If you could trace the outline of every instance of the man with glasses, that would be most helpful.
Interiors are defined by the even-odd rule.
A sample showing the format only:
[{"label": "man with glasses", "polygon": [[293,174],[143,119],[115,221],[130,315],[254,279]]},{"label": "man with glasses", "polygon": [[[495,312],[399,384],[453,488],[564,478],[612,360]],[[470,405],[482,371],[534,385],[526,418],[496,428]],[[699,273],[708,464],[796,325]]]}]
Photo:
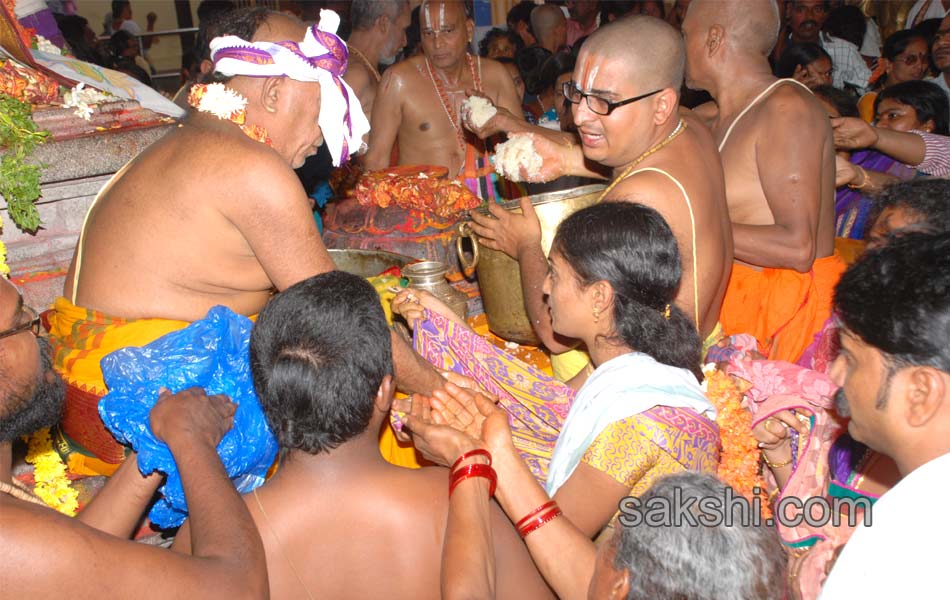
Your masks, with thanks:
[{"label": "man with glasses", "polygon": [[804,85],[791,79],[779,80],[773,77],[767,58],[779,32],[779,14],[774,0],[693,0],[683,25],[687,57],[687,86],[708,91],[716,101],[696,109],[712,128],[721,154],[736,257],[720,317],[727,336],[744,332],[757,338],[760,351],[771,359],[796,362],[830,316],[833,287],[845,266],[834,252],[835,153],[827,112]]},{"label": "man with glasses", "polygon": [[939,85],[950,97],[950,15],[944,17],[937,32],[934,37],[932,48],[932,56],[933,62],[939,72],[934,78],[926,80]]},{"label": "man with glasses", "polygon": [[[544,157],[546,179],[565,175],[600,176],[590,169],[607,167],[612,182],[602,199],[637,202],[653,207],[664,216],[679,241],[684,273],[676,303],[691,317],[701,335],[715,341],[720,306],[732,261],[732,244],[720,163],[709,131],[690,114],[681,114],[678,104],[685,59],[682,39],[668,23],[652,17],[635,15],[599,28],[583,45],[574,71],[574,79],[563,86],[580,138],[580,147],[552,142],[550,137],[531,133],[536,150]],[[473,213],[473,228],[488,247],[502,250],[520,262],[526,307],[539,336],[551,352],[564,353],[574,345],[573,341],[555,338],[540,287],[548,267],[540,243],[540,229],[531,204],[523,201],[524,217],[493,208],[494,220]],[[582,369],[585,363],[566,365],[556,356],[556,373],[564,379]]]},{"label": "man with glasses", "polygon": [[212,598],[265,598],[267,582],[263,547],[249,514],[219,460],[215,447],[233,421],[234,405],[224,396],[208,398],[198,389],[163,395],[151,413],[151,429],[168,445],[180,467],[192,520],[192,542],[202,549],[191,558],[128,540],[162,479],[157,473],[143,478],[133,455],[74,520],[47,508],[27,487],[12,478],[12,444],[20,437],[57,422],[62,412],[65,384],[52,369],[49,345],[42,336],[39,316],[8,281],[0,277],[0,546],[4,549],[0,564],[0,596],[12,598],[45,598],[61,596],[165,598],[174,596]]}]

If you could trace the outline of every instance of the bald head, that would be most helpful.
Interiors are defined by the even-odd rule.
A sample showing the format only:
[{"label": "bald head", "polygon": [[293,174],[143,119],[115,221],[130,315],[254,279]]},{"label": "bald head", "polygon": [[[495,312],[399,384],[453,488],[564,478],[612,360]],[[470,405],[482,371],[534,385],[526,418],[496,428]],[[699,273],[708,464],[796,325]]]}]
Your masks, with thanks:
[{"label": "bald head", "polygon": [[256,42],[261,41],[271,42],[290,41],[299,42],[303,40],[306,35],[307,27],[304,23],[295,17],[284,13],[280,13],[271,11],[267,13],[266,17],[257,30],[254,35],[252,41]]},{"label": "bald head", "polygon": [[582,46],[581,55],[595,56],[624,65],[630,78],[650,89],[671,88],[678,92],[683,80],[685,64],[685,50],[681,35],[670,25],[664,21],[653,17],[639,15],[619,19],[596,30]]},{"label": "bald head", "polygon": [[532,11],[530,18],[532,31],[537,38],[548,37],[557,27],[566,25],[566,20],[563,13],[559,7],[551,4],[546,4],[535,7]]},{"label": "bald head", "polygon": [[726,32],[725,43],[731,47],[742,52],[760,54],[766,56],[770,53],[777,40],[780,27],[780,16],[776,0],[692,0],[689,6],[686,18],[702,36],[711,27],[718,25]]}]

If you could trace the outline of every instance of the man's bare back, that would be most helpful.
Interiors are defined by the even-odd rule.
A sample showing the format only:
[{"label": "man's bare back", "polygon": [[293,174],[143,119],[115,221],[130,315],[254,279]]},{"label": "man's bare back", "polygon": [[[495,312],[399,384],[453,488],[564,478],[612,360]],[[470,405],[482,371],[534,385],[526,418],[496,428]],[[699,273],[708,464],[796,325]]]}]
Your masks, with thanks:
[{"label": "man's bare back", "polygon": [[[194,115],[127,165],[101,193],[89,215],[77,257],[81,259],[76,304],[126,318],[163,318],[190,321],[203,318],[209,308],[221,304],[247,316],[258,312],[273,292],[313,274],[334,268],[316,229],[304,191],[292,170],[276,152],[244,135],[235,125],[204,115]],[[67,277],[65,295],[72,297],[76,258]]]},{"label": "man's bare back", "polygon": [[[326,598],[363,598],[380,597],[414,599],[439,598],[442,551],[448,505],[446,468],[409,470],[382,463],[332,477],[309,477],[299,472],[278,475],[258,492],[259,497],[244,497],[264,542],[273,599],[306,597],[285,556],[291,558],[310,592]],[[498,561],[497,584],[500,597],[551,598],[551,593],[534,566],[525,547],[499,507],[493,505],[493,538]],[[258,498],[268,515],[262,514]]]},{"label": "man's bare back", "polygon": [[[710,105],[702,108],[720,146],[730,217],[736,227],[736,260],[757,267],[779,267],[807,271],[814,259],[830,256],[834,248],[834,146],[826,114],[809,92],[792,83],[782,83],[737,120],[738,114],[721,115]],[[778,224],[791,225],[798,239],[787,238],[773,226],[774,242],[764,245],[758,235],[750,240],[742,226],[772,226]],[[728,129],[735,124],[725,141]]]},{"label": "man's bare back", "polygon": [[[694,274],[698,283],[698,329],[702,337],[712,332],[718,321],[722,298],[728,282],[733,252],[730,221],[725,199],[721,166],[711,135],[695,116],[685,112],[681,116],[688,127],[670,144],[636,166],[633,172],[642,171],[616,184],[605,199],[638,202],[656,209],[668,222],[679,244],[683,271],[677,303],[691,319],[695,318]],[[695,256],[698,264],[694,264],[693,226],[690,216],[690,209],[682,192],[670,178],[650,169],[660,169],[681,183],[689,198],[695,223]]]},{"label": "man's bare back", "polygon": [[[522,115],[511,79],[501,64],[489,59],[471,57],[472,69],[466,63],[461,70],[461,76],[457,84],[450,84],[443,80],[436,67],[427,64],[425,56],[416,56],[400,63],[386,71],[381,82],[373,115],[374,127],[370,135],[370,147],[366,161],[368,169],[378,169],[388,167],[393,142],[398,143],[398,163],[402,165],[440,165],[448,168],[450,177],[457,175],[465,163],[465,152],[459,140],[460,108],[466,97],[466,90],[477,90],[473,72],[481,81],[480,91],[499,106],[503,106],[514,114]],[[462,129],[469,143],[481,144],[474,135]],[[438,81],[445,93],[445,104],[433,82]]]}]

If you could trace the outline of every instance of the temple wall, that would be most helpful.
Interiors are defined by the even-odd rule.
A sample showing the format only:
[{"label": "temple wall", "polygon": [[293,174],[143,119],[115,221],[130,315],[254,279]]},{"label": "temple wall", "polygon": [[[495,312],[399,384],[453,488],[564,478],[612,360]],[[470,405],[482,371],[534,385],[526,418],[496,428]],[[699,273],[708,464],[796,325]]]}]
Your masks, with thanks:
[{"label": "temple wall", "polygon": [[7,246],[7,261],[11,269],[11,278],[23,291],[26,302],[39,309],[49,306],[55,297],[62,293],[65,275],[72,257],[86,213],[94,198],[115,172],[150,144],[166,133],[170,125],[111,131],[100,134],[53,142],[39,146],[33,156],[34,161],[46,166],[41,181],[42,197],[36,202],[44,225],[34,233],[20,231],[10,218],[5,201],[0,197],[0,214],[3,220],[3,229],[0,238]]}]

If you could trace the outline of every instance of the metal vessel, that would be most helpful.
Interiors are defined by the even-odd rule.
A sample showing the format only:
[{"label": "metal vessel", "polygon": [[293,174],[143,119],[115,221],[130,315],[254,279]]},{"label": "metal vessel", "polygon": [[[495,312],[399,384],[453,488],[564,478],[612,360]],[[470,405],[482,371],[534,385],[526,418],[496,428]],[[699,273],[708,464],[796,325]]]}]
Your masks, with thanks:
[{"label": "metal vessel", "polygon": [[[518,262],[502,252],[480,246],[467,221],[459,225],[459,237],[456,250],[465,270],[475,269],[489,328],[495,334],[504,339],[530,345],[539,345],[540,341],[535,334],[525,310]],[[539,218],[542,232],[542,247],[546,255],[549,252],[557,227],[563,219],[574,212],[597,202],[606,186],[597,184],[584,186],[572,189],[534,195],[529,197]],[[472,260],[468,259],[463,251],[462,241],[469,237],[473,246]],[[519,201],[515,200],[500,205],[505,209],[521,214]],[[479,211],[487,215],[488,211],[484,208]]]}]

